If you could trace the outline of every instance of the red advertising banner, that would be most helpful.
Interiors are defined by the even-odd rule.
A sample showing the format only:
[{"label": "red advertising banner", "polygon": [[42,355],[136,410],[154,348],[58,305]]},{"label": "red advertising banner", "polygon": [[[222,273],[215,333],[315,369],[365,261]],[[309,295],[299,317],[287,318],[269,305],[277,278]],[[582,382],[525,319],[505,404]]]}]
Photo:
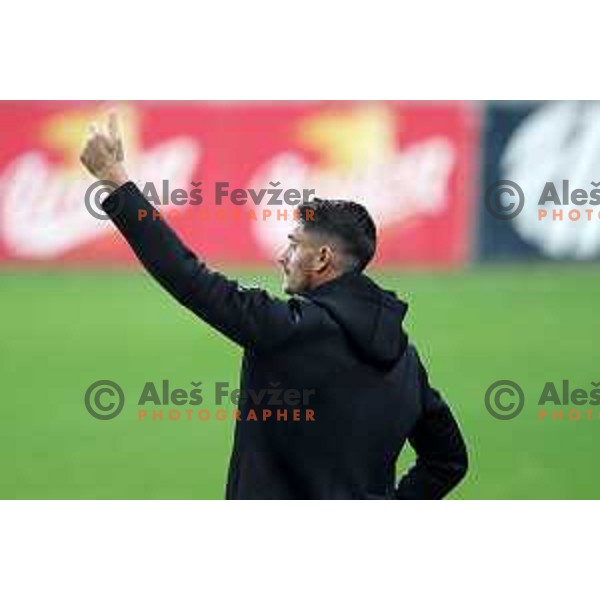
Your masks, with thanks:
[{"label": "red advertising banner", "polygon": [[[478,129],[475,111],[468,103],[340,102],[130,102],[116,104],[124,134],[128,172],[186,241],[206,261],[255,264],[272,260],[294,224],[293,209],[301,195],[360,200],[370,209],[381,232],[376,263],[453,266],[468,259],[474,195],[474,166]],[[92,215],[84,200],[94,182],[78,162],[88,123],[105,121],[106,105],[88,102],[0,102],[0,264],[107,264],[133,261],[133,255],[108,222]]]}]

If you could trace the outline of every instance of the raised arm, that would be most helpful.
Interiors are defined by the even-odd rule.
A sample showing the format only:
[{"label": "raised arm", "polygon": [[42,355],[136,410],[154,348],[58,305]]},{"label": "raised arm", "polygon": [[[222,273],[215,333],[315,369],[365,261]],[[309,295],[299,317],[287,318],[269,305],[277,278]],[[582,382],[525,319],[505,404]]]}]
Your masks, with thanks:
[{"label": "raised arm", "polygon": [[259,348],[264,345],[274,343],[277,337],[285,335],[294,322],[294,314],[289,303],[273,298],[263,290],[242,288],[238,283],[208,268],[180,240],[173,230],[161,218],[153,218],[157,211],[129,179],[123,163],[122,143],[119,135],[115,116],[110,116],[108,136],[95,129],[80,158],[92,175],[112,182],[119,187],[103,202],[102,207],[117,227],[148,272],[175,298],[199,317],[228,337],[242,346]]}]

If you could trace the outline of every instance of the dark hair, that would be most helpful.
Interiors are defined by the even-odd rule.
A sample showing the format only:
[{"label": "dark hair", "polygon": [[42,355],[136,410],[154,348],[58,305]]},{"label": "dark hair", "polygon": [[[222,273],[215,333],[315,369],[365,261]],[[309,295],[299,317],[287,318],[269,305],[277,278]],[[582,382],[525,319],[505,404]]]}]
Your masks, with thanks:
[{"label": "dark hair", "polygon": [[366,208],[357,202],[341,200],[330,200],[315,198],[299,204],[299,218],[305,230],[328,237],[334,237],[341,245],[347,261],[346,270],[355,270],[362,271],[372,259],[375,253],[377,237],[376,227],[372,218]]}]

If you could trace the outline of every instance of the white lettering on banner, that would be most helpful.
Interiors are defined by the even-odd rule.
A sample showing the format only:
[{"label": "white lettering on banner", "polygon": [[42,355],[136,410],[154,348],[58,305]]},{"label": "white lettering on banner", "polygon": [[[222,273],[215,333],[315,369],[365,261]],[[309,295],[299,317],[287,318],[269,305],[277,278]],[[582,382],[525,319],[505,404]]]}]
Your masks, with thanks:
[{"label": "white lettering on banner", "polygon": [[[352,171],[330,170],[310,165],[298,154],[290,152],[279,154],[258,170],[248,187],[257,189],[266,187],[269,181],[281,181],[286,189],[314,189],[317,197],[355,200],[365,204],[379,226],[384,227],[405,221],[412,217],[436,215],[444,211],[448,202],[448,184],[456,159],[452,143],[444,137],[436,137],[414,144],[399,153],[356,167]],[[290,225],[285,220],[268,222],[258,220],[253,223],[258,242],[270,254],[276,252],[284,245]]]},{"label": "white lettering on banner", "polygon": [[[562,189],[563,180],[568,180],[570,189],[592,190],[592,182],[600,179],[600,104],[583,102],[554,102],[543,106],[524,119],[522,123],[516,128],[507,144],[500,162],[501,178],[516,182],[523,190],[525,201],[522,212],[510,222],[518,234],[526,241],[534,246],[545,256],[557,259],[589,259],[600,255],[600,229],[597,221],[562,219],[539,219],[538,212],[540,208],[538,201],[547,182],[553,182],[557,190]],[[552,209],[553,205],[542,207]]]},{"label": "white lettering on banner", "polygon": [[[0,236],[14,254],[21,257],[46,259],[56,257],[104,234],[112,227],[109,222],[92,217],[85,207],[84,200],[86,190],[94,181],[77,170],[69,172],[54,166],[47,161],[43,152],[33,151],[20,156],[11,163],[0,176]],[[131,166],[130,171],[135,174],[138,181],[152,181],[156,179],[168,179],[176,187],[188,187],[201,154],[200,146],[196,141],[188,138],[176,138],[143,152]],[[172,206],[169,210],[184,210],[186,206]]]}]

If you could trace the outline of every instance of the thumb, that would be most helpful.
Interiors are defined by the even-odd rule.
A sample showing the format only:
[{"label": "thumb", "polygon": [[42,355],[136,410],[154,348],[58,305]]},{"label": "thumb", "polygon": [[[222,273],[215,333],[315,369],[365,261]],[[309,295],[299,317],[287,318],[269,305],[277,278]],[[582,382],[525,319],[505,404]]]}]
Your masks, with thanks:
[{"label": "thumb", "polygon": [[124,156],[123,145],[121,137],[118,116],[115,111],[111,111],[108,116],[108,130],[111,141],[116,152],[116,159],[120,162],[124,160]]}]

